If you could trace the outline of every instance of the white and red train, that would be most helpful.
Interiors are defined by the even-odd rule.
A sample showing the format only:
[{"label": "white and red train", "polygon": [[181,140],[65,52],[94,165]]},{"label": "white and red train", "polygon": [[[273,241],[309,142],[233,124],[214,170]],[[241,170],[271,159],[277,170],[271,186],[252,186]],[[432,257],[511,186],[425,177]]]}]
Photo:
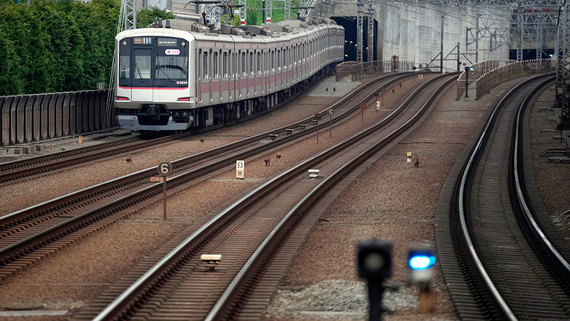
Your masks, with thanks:
[{"label": "white and red train", "polygon": [[116,36],[117,67],[114,105],[120,128],[143,131],[177,131],[220,124],[238,120],[272,108],[308,86],[312,81],[334,70],[336,65],[344,59],[344,29],[327,18],[311,22],[289,20],[261,27],[255,26],[228,28],[228,32],[213,32],[198,24],[183,20],[166,21],[166,27],[161,26],[124,31]]}]

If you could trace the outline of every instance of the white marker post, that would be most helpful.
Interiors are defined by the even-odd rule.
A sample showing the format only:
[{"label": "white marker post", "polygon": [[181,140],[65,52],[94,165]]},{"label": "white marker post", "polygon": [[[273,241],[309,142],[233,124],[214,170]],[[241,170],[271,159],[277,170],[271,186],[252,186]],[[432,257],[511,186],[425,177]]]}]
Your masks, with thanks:
[{"label": "white marker post", "polygon": [[245,164],[244,160],[237,160],[236,163],[236,178],[240,179],[244,179],[245,175],[244,173],[245,171]]},{"label": "white marker post", "polygon": [[163,219],[166,220],[166,211],[167,207],[166,203],[167,197],[167,177],[169,173],[170,173],[172,169],[172,165],[168,162],[163,162],[161,163],[160,163],[157,169],[158,169],[158,173],[162,176],[163,184]]}]

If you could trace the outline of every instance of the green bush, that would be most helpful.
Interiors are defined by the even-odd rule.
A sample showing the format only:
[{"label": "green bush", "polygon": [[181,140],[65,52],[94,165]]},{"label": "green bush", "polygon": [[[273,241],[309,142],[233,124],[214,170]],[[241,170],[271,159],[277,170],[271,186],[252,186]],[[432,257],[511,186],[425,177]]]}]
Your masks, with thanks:
[{"label": "green bush", "polygon": [[[120,8],[120,0],[94,0],[87,4],[70,0],[55,1],[33,0],[29,7],[26,0],[19,4],[14,0],[0,0],[0,54],[0,95],[11,95],[96,89],[99,82],[108,83],[114,51],[114,38],[116,34]],[[173,18],[172,14],[156,9],[142,10],[138,13],[138,25],[149,25],[156,17]]]},{"label": "green bush", "polygon": [[[16,0],[0,0],[0,96],[9,95],[97,89],[97,83],[108,83],[114,51],[114,38],[116,34],[120,8],[120,0],[93,0],[89,3],[76,2],[72,0],[51,1],[45,0],[32,0],[30,6],[23,0],[18,5]],[[157,8],[137,11],[137,28],[146,27],[157,18],[174,19],[173,15]],[[261,24],[263,15],[261,0],[248,0],[247,24]],[[272,22],[283,20],[282,4],[274,3]],[[239,25],[239,17],[234,16],[233,25]],[[229,15],[226,22],[231,23]],[[294,17],[294,9],[290,14]]]}]

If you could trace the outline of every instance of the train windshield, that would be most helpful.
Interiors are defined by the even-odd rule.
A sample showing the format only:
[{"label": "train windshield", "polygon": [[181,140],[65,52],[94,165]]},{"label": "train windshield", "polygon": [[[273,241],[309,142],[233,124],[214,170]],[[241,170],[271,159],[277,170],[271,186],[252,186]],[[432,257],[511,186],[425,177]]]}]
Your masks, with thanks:
[{"label": "train windshield", "polygon": [[188,44],[185,40],[176,38],[154,37],[134,37],[121,40],[119,52],[119,85],[127,87],[188,87]]}]

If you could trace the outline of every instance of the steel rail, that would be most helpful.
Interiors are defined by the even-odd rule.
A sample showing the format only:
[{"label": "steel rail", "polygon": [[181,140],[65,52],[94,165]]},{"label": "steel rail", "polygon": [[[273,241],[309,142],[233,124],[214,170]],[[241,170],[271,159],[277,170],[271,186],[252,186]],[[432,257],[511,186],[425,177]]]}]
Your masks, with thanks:
[{"label": "steel rail", "polygon": [[[161,193],[161,183],[156,183],[134,192],[79,215],[12,244],[0,250],[0,265],[4,265],[23,255],[23,253],[28,253],[65,236],[79,229],[109,216],[140,201],[148,199]],[[0,231],[22,221],[29,220],[29,213],[34,211],[40,214],[34,214],[39,216],[50,208],[58,208],[65,205],[69,205],[72,200],[91,196],[98,189],[111,189],[115,186],[122,186],[125,179],[132,180],[140,180],[145,179],[155,174],[156,168],[152,167],[131,174],[72,193],[59,197],[52,201],[48,201],[7,215],[0,218]],[[221,160],[210,166],[193,170],[177,176],[173,176],[169,181],[169,188],[177,187],[199,176],[228,165],[233,162],[234,158]],[[219,151],[229,147],[236,148],[245,144],[258,141],[261,137],[267,137],[267,132],[262,134],[220,147],[214,150],[207,151],[188,157],[173,161],[173,165],[180,162],[191,163],[201,159],[210,157]],[[273,147],[272,143],[257,147],[253,150],[243,152],[238,157],[246,158]],[[283,143],[308,133],[305,131],[283,137],[279,142]],[[385,87],[411,75],[403,75],[390,80]],[[357,107],[353,107],[337,117],[337,121],[347,116]],[[426,83],[415,90],[413,95],[419,93]],[[378,82],[383,80],[387,77],[379,77]],[[312,132],[316,128],[312,128],[307,131]],[[287,128],[291,126],[283,126]]]},{"label": "steel rail", "polygon": [[[150,147],[154,147],[158,144],[163,144],[174,140],[192,135],[193,131],[188,131],[183,133],[165,137],[161,137],[150,140],[139,142],[132,139],[107,143],[94,146],[85,147],[53,154],[40,156],[29,159],[16,161],[0,164],[0,184],[31,176],[54,171],[86,162],[108,157],[122,154]],[[330,107],[318,113],[320,117],[330,109],[342,104],[357,94],[376,84],[379,81],[396,76],[394,80],[383,86],[388,86],[399,80],[412,76],[414,73],[401,73],[380,76],[375,78],[349,93]],[[287,128],[281,127],[266,133],[267,134],[273,134],[282,132]],[[298,126],[297,122],[287,126]],[[208,129],[197,131],[207,133]],[[301,122],[306,122],[311,118],[307,118]],[[265,113],[260,113],[259,116],[263,115]]]},{"label": "steel rail", "polygon": [[[158,282],[161,277],[169,273],[170,267],[180,257],[185,256],[182,252],[186,251],[195,244],[199,243],[201,239],[207,238],[206,234],[223,220],[229,220],[228,216],[237,214],[241,208],[245,208],[269,192],[270,187],[280,186],[285,181],[302,173],[315,164],[329,158],[334,154],[352,145],[357,141],[373,133],[390,120],[408,104],[411,98],[409,98],[377,124],[332,147],[280,174],[268,181],[238,200],[211,219],[178,245],[156,264],[139,278],[94,318],[94,320],[107,320],[117,318],[122,313],[130,309],[130,301],[139,296],[141,292],[146,291],[141,289]],[[430,83],[434,82],[449,75],[443,75],[431,80]],[[411,96],[417,95],[425,85],[415,91]],[[422,114],[415,113],[414,120]],[[382,142],[386,144],[384,140],[374,146],[378,147]],[[452,83],[453,79],[449,79],[446,84]],[[228,294],[223,294],[224,298],[228,298]],[[435,99],[435,94],[432,94],[431,99]],[[368,148],[368,152],[374,148]],[[268,243],[264,240],[263,245]],[[271,235],[276,235],[272,231]],[[279,226],[283,225],[280,221]]]},{"label": "steel rail", "polygon": [[466,213],[467,185],[469,179],[473,173],[475,163],[478,162],[483,152],[483,149],[491,134],[492,128],[496,120],[498,112],[517,91],[524,86],[534,81],[538,78],[546,77],[543,75],[526,80],[513,88],[505,95],[501,99],[496,105],[488,119],[482,132],[475,146],[470,153],[469,159],[463,171],[459,185],[458,204],[459,216],[462,234],[465,241],[472,261],[476,268],[478,274],[492,298],[494,302],[500,310],[504,318],[508,320],[518,320],[494,284],[487,272],[477,252],[467,224]]},{"label": "steel rail", "polygon": [[566,280],[570,280],[570,265],[548,238],[536,221],[526,199],[523,186],[524,179],[522,174],[523,170],[522,165],[522,142],[523,120],[523,115],[534,96],[548,84],[555,80],[551,78],[542,82],[529,93],[524,99],[516,115],[515,126],[513,141],[513,153],[511,153],[511,161],[513,165],[513,169],[512,173],[514,182],[516,200],[522,212],[532,234],[539,240],[541,247],[545,249],[549,252],[550,256],[554,258],[565,274]]},{"label": "steel rail", "polygon": [[[100,188],[106,184],[122,184],[123,180],[137,179],[146,180],[157,172],[155,167],[150,167],[145,169],[113,179],[73,192],[64,195],[5,215],[0,217],[0,231],[7,227],[20,223],[26,220],[32,211],[39,212],[58,207],[70,202],[74,199],[86,196],[95,190],[91,188]],[[303,124],[310,123],[315,116],[311,116],[297,122],[278,128],[247,138],[220,146],[216,148],[171,161],[172,164],[175,169],[189,163],[194,163],[204,159],[210,158],[224,150],[231,148],[237,149],[248,144],[256,142],[273,134],[285,133],[287,129],[296,128]],[[390,86],[414,74],[406,73],[402,75],[391,75],[379,77],[352,91],[342,99],[320,113],[324,115],[330,109],[338,108],[344,104],[350,99],[378,82],[393,78],[386,83],[379,87],[379,89]],[[358,106],[354,106],[343,112],[334,115],[333,122],[337,122],[352,113]],[[305,134],[316,130],[315,126],[305,129]],[[372,96],[368,94],[367,99]]]},{"label": "steel rail", "polygon": [[[204,320],[209,321],[221,319],[230,301],[236,297],[247,278],[252,276],[254,266],[261,257],[263,252],[269,253],[271,244],[277,243],[276,238],[283,237],[283,227],[290,223],[290,221],[301,216],[305,212],[312,206],[335,184],[360,165],[407,130],[412,127],[433,103],[435,99],[454,79],[452,78],[438,88],[409,120],[391,132],[384,138],[362,152],[348,163],[342,166],[327,177],[319,184],[315,187],[292,208],[274,228],[263,241],[233,279],[230,284]],[[329,150],[322,152],[326,153],[335,149],[339,145],[331,147]]]}]

